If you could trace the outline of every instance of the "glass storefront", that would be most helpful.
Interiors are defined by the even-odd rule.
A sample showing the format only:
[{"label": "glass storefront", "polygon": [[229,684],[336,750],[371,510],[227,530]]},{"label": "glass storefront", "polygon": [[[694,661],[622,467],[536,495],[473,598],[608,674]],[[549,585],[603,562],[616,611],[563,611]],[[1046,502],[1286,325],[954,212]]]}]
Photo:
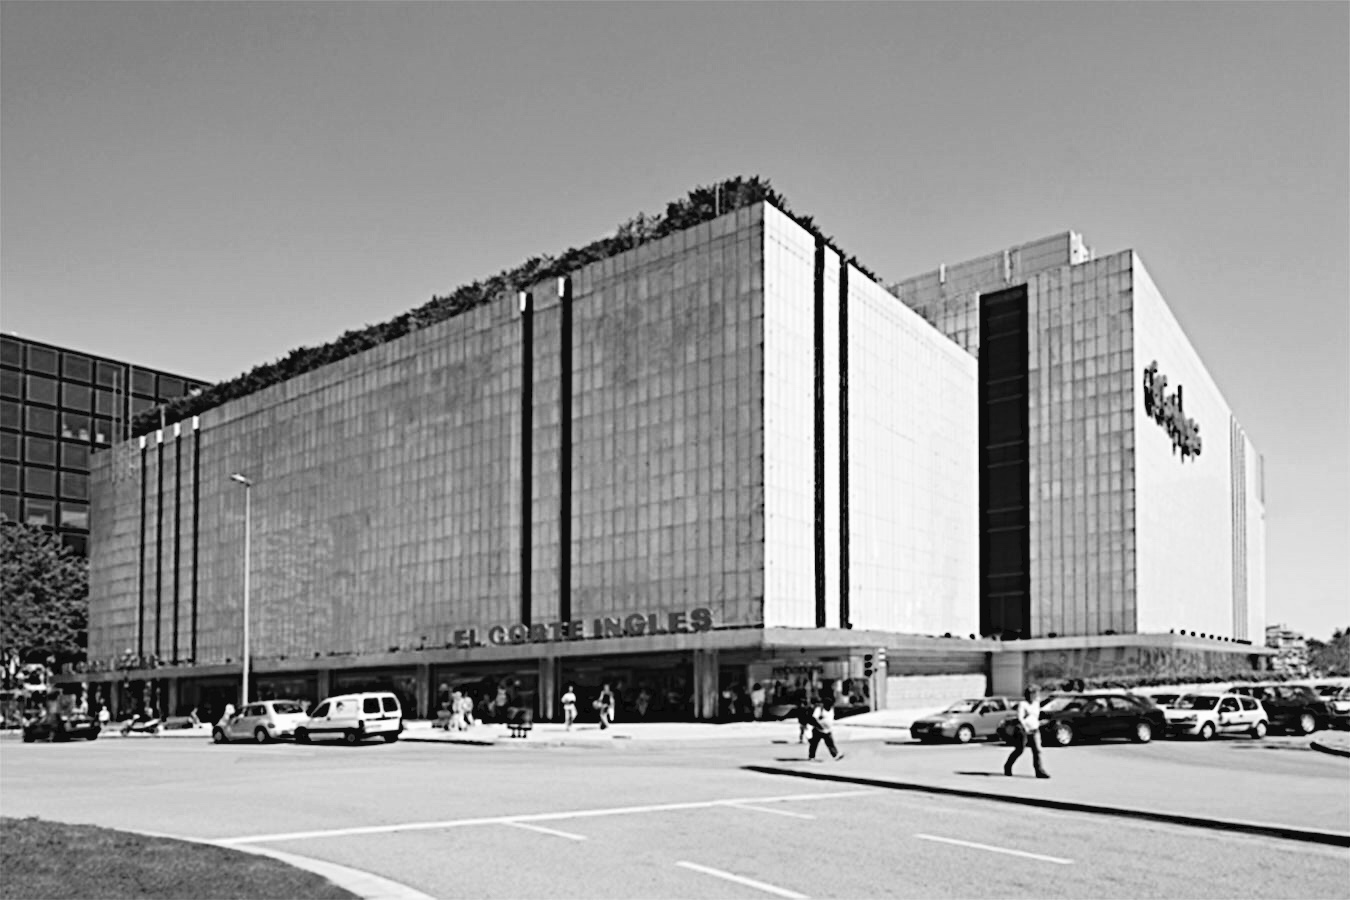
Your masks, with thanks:
[{"label": "glass storefront", "polygon": [[333,673],[331,695],[372,692],[389,692],[398,697],[405,718],[416,718],[419,714],[417,703],[417,677],[415,668],[357,670]]},{"label": "glass storefront", "polygon": [[615,722],[666,721],[685,721],[693,718],[693,662],[689,653],[605,657],[590,659],[564,659],[558,688],[559,694],[569,685],[574,686],[578,701],[578,719],[583,722],[599,720],[594,704],[607,683],[616,697]]}]

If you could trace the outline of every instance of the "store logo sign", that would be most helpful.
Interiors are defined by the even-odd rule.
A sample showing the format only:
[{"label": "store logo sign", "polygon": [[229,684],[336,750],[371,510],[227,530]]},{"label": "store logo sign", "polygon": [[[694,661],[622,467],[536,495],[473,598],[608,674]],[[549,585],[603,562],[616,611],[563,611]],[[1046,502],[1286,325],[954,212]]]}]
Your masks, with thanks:
[{"label": "store logo sign", "polygon": [[696,608],[687,612],[653,613],[636,613],[623,617],[601,617],[588,620],[558,621],[548,623],[495,625],[483,630],[473,628],[456,630],[453,634],[453,647],[461,648],[557,642],[587,639],[599,639],[694,633],[711,631],[713,622],[712,611],[706,608]]},{"label": "store logo sign", "polygon": [[1167,393],[1168,380],[1166,376],[1158,375],[1158,363],[1154,360],[1143,372],[1143,400],[1146,414],[1171,436],[1174,454],[1180,452],[1183,459],[1200,456],[1202,448],[1199,424],[1184,415],[1182,399],[1182,387],[1178,385],[1175,393]]}]

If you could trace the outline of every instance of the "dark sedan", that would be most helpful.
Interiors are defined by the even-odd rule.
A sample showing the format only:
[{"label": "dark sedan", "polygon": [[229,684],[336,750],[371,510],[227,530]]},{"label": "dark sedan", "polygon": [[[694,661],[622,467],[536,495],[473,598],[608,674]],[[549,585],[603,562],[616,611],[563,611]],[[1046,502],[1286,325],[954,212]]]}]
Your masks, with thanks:
[{"label": "dark sedan", "polygon": [[[1081,694],[1052,696],[1041,704],[1040,731],[1043,740],[1047,745],[1066,746],[1080,740],[1092,740],[1110,737],[1123,737],[1138,743],[1147,743],[1156,735],[1164,735],[1167,721],[1163,712],[1146,698],[1123,693],[1118,694]],[[1009,744],[1014,740],[1010,729],[1014,724],[1010,721],[1000,728],[1000,735]]]},{"label": "dark sedan", "polygon": [[1333,710],[1328,701],[1321,697],[1309,686],[1300,684],[1271,683],[1267,684],[1242,684],[1231,686],[1230,693],[1246,695],[1259,701],[1268,715],[1271,729],[1295,734],[1306,735],[1330,724]]},{"label": "dark sedan", "polygon": [[92,741],[100,735],[101,727],[95,719],[87,715],[86,714],[50,714],[33,719],[24,725],[22,740],[27,743],[38,741],[60,742],[83,739]]}]

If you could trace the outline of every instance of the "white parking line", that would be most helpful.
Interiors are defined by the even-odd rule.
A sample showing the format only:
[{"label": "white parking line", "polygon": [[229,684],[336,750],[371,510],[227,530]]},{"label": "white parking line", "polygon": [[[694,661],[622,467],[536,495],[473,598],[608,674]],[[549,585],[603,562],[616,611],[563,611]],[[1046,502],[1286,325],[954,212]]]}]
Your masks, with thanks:
[{"label": "white parking line", "polygon": [[756,804],[855,797],[878,793],[874,790],[852,790],[836,792],[786,795],[770,797],[744,797],[719,800],[532,814],[500,816],[401,824],[244,836],[220,839],[216,843],[227,846],[246,844],[391,833],[420,830],[433,830],[482,825],[553,821],[582,818],[733,806],[749,803]]},{"label": "white parking line", "polygon": [[784,810],[778,810],[746,804],[733,804],[734,808],[762,812],[803,819],[815,819],[816,816]]},{"label": "white parking line", "polygon": [[685,861],[678,861],[675,865],[733,882],[779,896],[796,900],[808,900],[805,895],[752,879]]},{"label": "white parking line", "polygon": [[914,837],[925,840],[945,843],[1038,860],[1063,865],[1072,864],[1073,860],[1037,854],[1033,853],[960,840],[924,834],[915,834]]},{"label": "white parking line", "polygon": [[585,836],[525,823],[513,821],[513,822],[502,823],[506,825],[536,832],[578,841],[582,841],[587,839]]}]

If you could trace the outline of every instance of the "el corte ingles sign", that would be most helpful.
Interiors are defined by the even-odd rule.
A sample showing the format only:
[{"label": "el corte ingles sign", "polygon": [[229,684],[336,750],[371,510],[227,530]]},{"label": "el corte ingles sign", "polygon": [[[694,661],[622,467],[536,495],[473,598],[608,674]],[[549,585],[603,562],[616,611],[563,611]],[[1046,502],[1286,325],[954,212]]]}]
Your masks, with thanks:
[{"label": "el corte ingles sign", "polygon": [[686,612],[652,613],[636,613],[621,617],[600,617],[587,620],[556,621],[548,623],[493,625],[485,629],[473,628],[454,630],[453,647],[466,648],[515,644],[564,642],[590,638],[597,639],[695,633],[711,631],[713,622],[711,609],[699,607]]}]

